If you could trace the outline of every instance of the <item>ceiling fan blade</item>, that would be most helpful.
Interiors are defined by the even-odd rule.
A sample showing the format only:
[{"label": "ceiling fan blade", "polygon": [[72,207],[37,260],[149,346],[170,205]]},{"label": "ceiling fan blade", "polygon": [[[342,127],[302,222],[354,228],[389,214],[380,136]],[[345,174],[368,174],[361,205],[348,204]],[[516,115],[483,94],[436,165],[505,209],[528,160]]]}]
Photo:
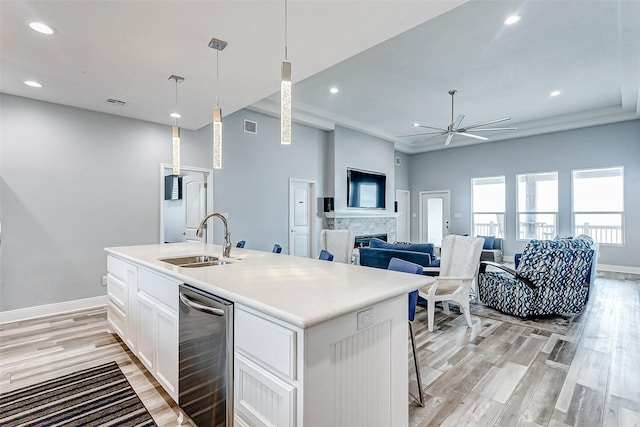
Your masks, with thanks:
[{"label": "ceiling fan blade", "polygon": [[447,132],[447,129],[433,127],[421,125],[420,125],[416,127],[419,127],[429,129],[431,129],[438,130],[442,132]]},{"label": "ceiling fan blade", "polygon": [[454,134],[453,133],[449,133],[445,142],[445,146],[448,146],[450,144]]},{"label": "ceiling fan blade", "polygon": [[462,121],[465,117],[464,115],[459,115],[453,125],[452,131],[454,129],[460,128],[459,127]]},{"label": "ceiling fan blade", "polygon": [[466,127],[466,129],[470,129],[479,127],[495,123],[497,123],[509,120],[512,118],[508,117],[504,117],[498,119],[480,123]]},{"label": "ceiling fan blade", "polygon": [[459,135],[461,135],[477,139],[485,141],[489,140],[488,139],[487,137],[480,136],[465,132],[458,132]]},{"label": "ceiling fan blade", "polygon": [[415,136],[432,135],[443,135],[447,133],[447,131],[440,131],[436,132],[430,132],[414,134],[400,135],[396,137],[411,137]]},{"label": "ceiling fan blade", "polygon": [[464,129],[469,132],[488,131],[494,131],[513,130],[517,130],[517,128],[513,127],[509,127],[511,128],[484,128],[476,129],[478,128],[470,129]]}]

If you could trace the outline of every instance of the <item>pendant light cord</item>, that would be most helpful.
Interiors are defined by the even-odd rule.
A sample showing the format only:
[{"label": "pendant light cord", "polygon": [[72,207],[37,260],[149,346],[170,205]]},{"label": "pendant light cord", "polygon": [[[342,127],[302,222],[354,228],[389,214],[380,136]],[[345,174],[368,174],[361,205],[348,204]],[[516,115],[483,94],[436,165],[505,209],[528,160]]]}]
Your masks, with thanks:
[{"label": "pendant light cord", "polygon": [[287,0],[285,0],[284,4],[285,10],[285,24],[284,28],[285,36],[285,61],[289,60],[288,59],[288,45],[287,47],[288,41],[288,15],[287,4]]},{"label": "pendant light cord", "polygon": [[216,50],[216,107],[219,108],[219,50]]}]

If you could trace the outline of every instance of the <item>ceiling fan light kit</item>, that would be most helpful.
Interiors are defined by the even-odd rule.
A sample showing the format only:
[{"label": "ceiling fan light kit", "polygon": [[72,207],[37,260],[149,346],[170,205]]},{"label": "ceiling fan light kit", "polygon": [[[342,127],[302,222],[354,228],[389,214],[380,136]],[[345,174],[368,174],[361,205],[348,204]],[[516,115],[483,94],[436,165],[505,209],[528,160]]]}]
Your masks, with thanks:
[{"label": "ceiling fan light kit", "polygon": [[411,126],[418,127],[434,130],[435,131],[416,134],[402,135],[398,137],[412,137],[428,135],[427,139],[446,135],[445,146],[448,146],[452,141],[454,135],[458,135],[484,141],[490,140],[487,137],[475,134],[475,132],[484,132],[501,131],[518,130],[514,127],[505,128],[507,127],[484,128],[484,126],[510,120],[510,116],[479,123],[464,127],[460,127],[465,115],[458,115],[454,122],[454,98],[457,90],[453,89],[448,91],[451,98],[451,121],[447,129],[422,125],[415,123]]}]

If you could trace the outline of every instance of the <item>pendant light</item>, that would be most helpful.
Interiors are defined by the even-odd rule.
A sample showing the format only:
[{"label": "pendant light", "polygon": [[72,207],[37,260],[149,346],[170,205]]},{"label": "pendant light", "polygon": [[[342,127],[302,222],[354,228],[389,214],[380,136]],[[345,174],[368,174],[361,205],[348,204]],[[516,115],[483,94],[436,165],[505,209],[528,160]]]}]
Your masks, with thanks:
[{"label": "pendant light", "polygon": [[172,127],[172,174],[178,176],[180,175],[180,129],[176,120],[182,116],[178,112],[178,83],[184,81],[184,78],[176,75],[170,75],[169,80],[175,80],[175,112],[171,113],[170,117],[174,118],[174,124]]},{"label": "pendant light", "polygon": [[288,60],[287,33],[288,16],[287,15],[287,0],[285,0],[285,58],[282,64],[281,95],[281,144],[286,145],[291,144],[291,112],[292,108],[291,101],[291,88],[292,84],[291,80],[291,64]]},{"label": "pendant light", "polygon": [[227,46],[227,42],[213,38],[212,38],[209,43],[210,48],[216,49],[216,106],[213,110],[213,169],[222,169],[222,132],[221,109],[219,106],[219,63],[218,58],[220,50],[221,51]]}]

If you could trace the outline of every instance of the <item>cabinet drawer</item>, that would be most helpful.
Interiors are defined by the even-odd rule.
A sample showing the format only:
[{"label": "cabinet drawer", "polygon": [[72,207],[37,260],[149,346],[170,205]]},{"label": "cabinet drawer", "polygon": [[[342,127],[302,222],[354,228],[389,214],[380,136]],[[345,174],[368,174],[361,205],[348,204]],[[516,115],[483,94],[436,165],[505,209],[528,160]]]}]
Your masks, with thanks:
[{"label": "cabinet drawer", "polygon": [[125,313],[121,310],[114,304],[112,300],[109,300],[107,306],[108,314],[108,321],[111,326],[114,330],[120,337],[124,341],[126,338],[125,333],[126,317]]},{"label": "cabinet drawer", "polygon": [[236,353],[234,364],[235,385],[234,390],[234,407],[238,418],[246,420],[245,424],[257,426],[295,426],[296,387],[278,378],[243,356]]},{"label": "cabinet drawer", "polygon": [[138,290],[143,292],[168,308],[173,313],[177,313],[178,307],[178,283],[165,276],[162,276],[141,268],[138,272]]},{"label": "cabinet drawer", "polygon": [[129,264],[122,260],[113,256],[109,255],[107,258],[107,269],[110,274],[118,279],[123,282],[126,282],[126,274],[127,268]]},{"label": "cabinet drawer", "polygon": [[296,332],[292,330],[243,310],[237,309],[235,313],[235,347],[246,354],[267,367],[274,370],[292,380],[296,380]]},{"label": "cabinet drawer", "polygon": [[125,283],[109,273],[107,277],[107,292],[109,297],[111,301],[115,304],[123,311],[127,312],[127,289]]}]

